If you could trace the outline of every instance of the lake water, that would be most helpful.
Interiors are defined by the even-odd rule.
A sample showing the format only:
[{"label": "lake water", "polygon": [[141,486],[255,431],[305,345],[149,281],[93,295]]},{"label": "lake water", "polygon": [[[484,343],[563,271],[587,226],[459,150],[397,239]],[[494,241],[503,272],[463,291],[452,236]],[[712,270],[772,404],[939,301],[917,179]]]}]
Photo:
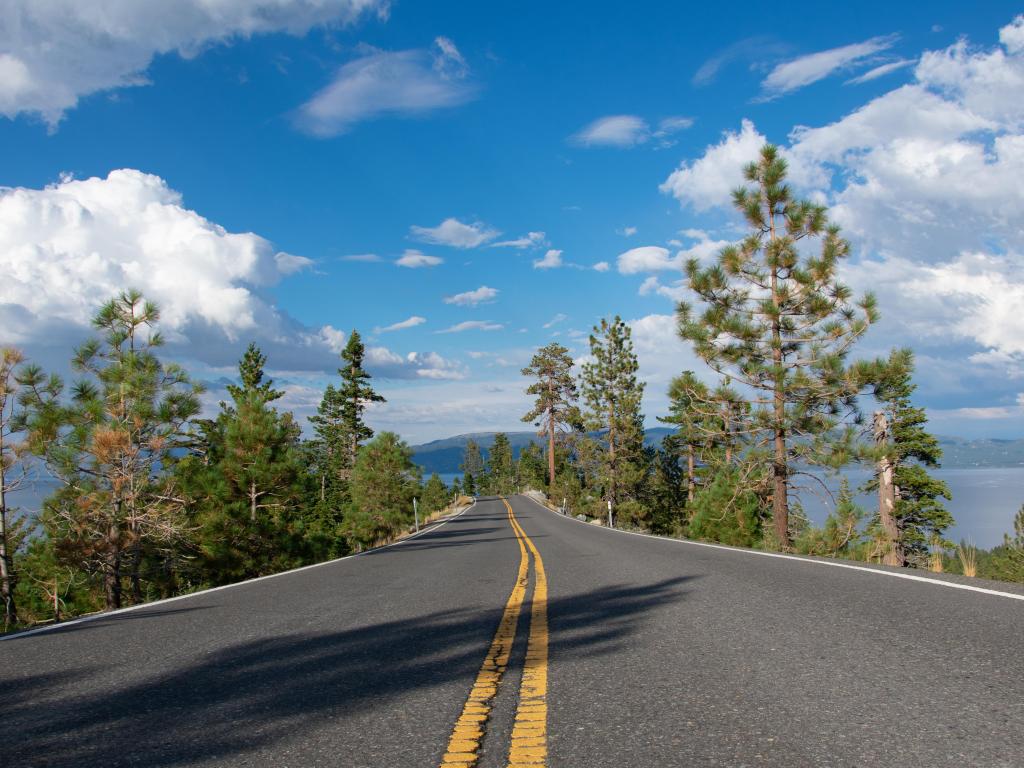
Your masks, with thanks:
[{"label": "lake water", "polygon": [[[978,546],[988,549],[1002,542],[1004,533],[1012,532],[1014,517],[1024,502],[1024,468],[1008,468],[941,469],[934,471],[934,475],[948,483],[954,498],[947,504],[957,523],[946,535],[953,541],[969,540]],[[43,497],[52,491],[54,485],[41,481],[9,497],[9,504],[28,510],[37,510]],[[815,523],[821,525],[831,508],[831,502],[819,494],[801,493],[800,497],[809,518]],[[870,471],[866,469],[853,469],[843,472],[854,490],[868,479]],[[874,494],[857,496],[857,501],[870,513],[874,510],[876,501]],[[834,494],[839,489],[839,477],[823,479]],[[442,479],[448,484],[461,474],[441,474]]]}]

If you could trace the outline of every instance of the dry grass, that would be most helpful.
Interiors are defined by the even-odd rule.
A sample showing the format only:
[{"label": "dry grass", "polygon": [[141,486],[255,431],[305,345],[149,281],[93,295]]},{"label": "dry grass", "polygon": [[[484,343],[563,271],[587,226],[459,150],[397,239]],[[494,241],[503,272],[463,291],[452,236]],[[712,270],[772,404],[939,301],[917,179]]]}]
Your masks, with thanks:
[{"label": "dry grass", "polygon": [[929,570],[935,573],[942,573],[944,569],[943,564],[943,560],[945,552],[941,539],[937,536],[933,536],[930,543]]},{"label": "dry grass", "polygon": [[977,574],[977,547],[971,543],[962,541],[957,547],[957,554],[962,567],[963,575],[974,578]]}]

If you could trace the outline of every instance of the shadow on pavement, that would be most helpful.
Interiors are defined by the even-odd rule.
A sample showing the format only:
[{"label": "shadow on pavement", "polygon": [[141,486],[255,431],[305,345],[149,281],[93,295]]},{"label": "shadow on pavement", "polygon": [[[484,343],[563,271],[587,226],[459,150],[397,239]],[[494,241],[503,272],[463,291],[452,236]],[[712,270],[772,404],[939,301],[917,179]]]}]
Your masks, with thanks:
[{"label": "shadow on pavement", "polygon": [[[493,610],[430,613],[411,621],[385,622],[327,634],[297,633],[239,643],[220,649],[179,670],[115,690],[87,690],[93,669],[78,669],[76,679],[28,678],[6,703],[0,731],[6,765],[64,768],[131,765],[176,766],[211,760],[236,765],[245,753],[272,746],[300,731],[318,732],[328,724],[344,727],[345,716],[378,711],[384,716],[404,706],[398,699],[406,691],[434,687],[457,679],[468,692],[501,615],[501,606]],[[609,652],[639,628],[643,613],[662,604],[683,599],[690,576],[661,581],[641,588],[617,586],[569,596],[549,601],[554,663],[559,653],[600,654]],[[446,704],[457,713],[462,694]]]}]

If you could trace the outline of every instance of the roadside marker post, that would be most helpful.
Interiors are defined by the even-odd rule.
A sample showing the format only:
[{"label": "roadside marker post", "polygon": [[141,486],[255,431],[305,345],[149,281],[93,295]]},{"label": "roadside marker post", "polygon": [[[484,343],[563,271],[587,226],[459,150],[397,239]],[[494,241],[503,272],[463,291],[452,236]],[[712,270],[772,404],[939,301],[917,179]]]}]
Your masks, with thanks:
[{"label": "roadside marker post", "polygon": [[414,516],[415,528],[416,532],[419,532],[420,528],[419,529],[418,514],[417,500],[414,496],[413,502],[414,512]]},{"label": "roadside marker post", "polygon": [[609,528],[614,528],[613,517],[612,502],[610,499],[607,501],[608,513],[608,522]]}]

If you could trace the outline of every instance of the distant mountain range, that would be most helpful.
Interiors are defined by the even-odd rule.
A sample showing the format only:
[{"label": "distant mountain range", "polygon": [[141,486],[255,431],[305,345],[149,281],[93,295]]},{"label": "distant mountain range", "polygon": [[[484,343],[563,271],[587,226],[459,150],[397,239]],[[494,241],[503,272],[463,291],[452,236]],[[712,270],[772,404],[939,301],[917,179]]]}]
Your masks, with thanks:
[{"label": "distant mountain range", "polygon": [[[973,440],[955,437],[940,436],[939,441],[943,451],[942,468],[952,469],[1024,467],[1024,438],[1015,440],[988,438]],[[414,446],[414,461],[422,467],[425,473],[453,474],[459,473],[465,447],[469,439],[479,443],[485,458],[494,440],[494,431],[459,435]],[[542,446],[545,440],[532,431],[506,433],[512,446],[514,457],[532,442]],[[660,427],[646,430],[645,442],[650,445],[660,445],[663,438],[673,432],[671,428]]]}]

